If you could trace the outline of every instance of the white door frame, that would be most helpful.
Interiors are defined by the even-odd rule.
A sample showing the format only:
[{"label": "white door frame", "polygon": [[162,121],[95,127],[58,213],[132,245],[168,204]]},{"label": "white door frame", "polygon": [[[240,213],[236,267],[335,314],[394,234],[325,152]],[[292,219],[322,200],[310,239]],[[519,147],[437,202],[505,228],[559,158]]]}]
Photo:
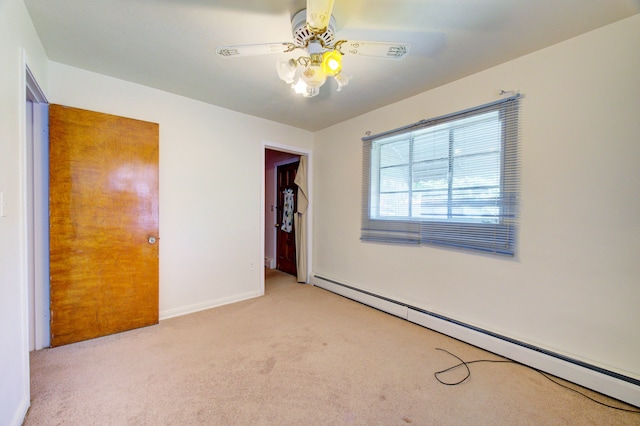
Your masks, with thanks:
[{"label": "white door frame", "polygon": [[24,132],[25,138],[23,156],[24,160],[23,193],[26,194],[24,206],[26,229],[24,230],[26,239],[26,280],[28,288],[29,350],[37,350],[50,346],[49,271],[49,247],[48,182],[48,101],[25,61],[25,113]]},{"label": "white door frame", "polygon": [[[265,207],[265,154],[267,149],[289,153],[307,157],[307,175],[308,193],[307,226],[307,245],[306,249],[308,262],[307,263],[308,267],[307,276],[305,282],[310,283],[309,279],[312,269],[312,246],[313,237],[312,233],[313,205],[313,170],[312,151],[307,149],[266,141],[262,141],[261,164],[262,171],[261,178],[261,238],[261,263],[262,265],[265,253]],[[264,294],[264,274],[261,274],[261,294]]]}]

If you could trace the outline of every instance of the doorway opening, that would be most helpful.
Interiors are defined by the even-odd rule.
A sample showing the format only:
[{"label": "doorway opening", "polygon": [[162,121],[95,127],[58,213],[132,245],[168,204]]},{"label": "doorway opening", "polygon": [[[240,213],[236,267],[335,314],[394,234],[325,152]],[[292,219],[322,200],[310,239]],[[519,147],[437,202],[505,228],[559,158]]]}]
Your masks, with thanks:
[{"label": "doorway opening", "polygon": [[[292,236],[295,234],[283,231],[284,205],[284,194],[280,194],[278,179],[278,169],[283,170],[298,163],[301,158],[305,157],[307,192],[310,192],[311,182],[311,152],[300,148],[275,144],[263,143],[264,163],[264,184],[262,189],[263,197],[263,235],[264,243],[263,248],[264,268],[269,269],[278,269],[294,275],[297,271],[288,271],[282,267],[282,255],[279,266],[278,241],[278,235],[282,237]],[[302,277],[298,276],[298,281],[302,283],[308,283],[311,269],[310,258],[311,246],[311,209],[307,207],[306,222],[302,226],[305,232],[306,241],[302,243],[306,265],[302,273]],[[310,197],[307,193],[310,207]],[[293,187],[295,194],[297,188]],[[288,189],[283,187],[282,191]],[[264,292],[264,281],[262,288]],[[294,202],[297,204],[297,197]]]}]

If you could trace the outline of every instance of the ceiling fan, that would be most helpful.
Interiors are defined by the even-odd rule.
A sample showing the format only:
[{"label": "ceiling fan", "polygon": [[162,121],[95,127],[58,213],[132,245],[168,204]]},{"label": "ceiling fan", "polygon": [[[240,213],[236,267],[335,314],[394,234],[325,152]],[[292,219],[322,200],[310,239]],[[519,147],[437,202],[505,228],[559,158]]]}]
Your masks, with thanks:
[{"label": "ceiling fan", "polygon": [[307,7],[294,15],[292,19],[293,42],[283,42],[217,47],[216,54],[225,58],[229,58],[276,53],[288,53],[300,49],[306,53],[302,56],[275,63],[278,76],[298,93],[306,97],[312,97],[318,94],[320,88],[330,75],[337,81],[339,91],[348,84],[349,78],[342,73],[342,55],[364,56],[397,60],[402,60],[408,55],[409,44],[403,43],[339,40],[335,39],[335,20],[332,15],[334,0],[307,0]]}]

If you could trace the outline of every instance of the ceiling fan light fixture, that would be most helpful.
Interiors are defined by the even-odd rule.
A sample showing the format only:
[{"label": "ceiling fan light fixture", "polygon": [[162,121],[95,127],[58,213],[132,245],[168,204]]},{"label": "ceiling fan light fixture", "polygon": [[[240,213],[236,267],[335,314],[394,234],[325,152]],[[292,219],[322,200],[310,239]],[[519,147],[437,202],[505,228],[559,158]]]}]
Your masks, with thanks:
[{"label": "ceiling fan light fixture", "polygon": [[337,84],[337,91],[341,91],[349,82],[351,77],[343,74],[342,55],[350,55],[397,60],[402,60],[408,55],[409,43],[361,41],[336,39],[335,35],[336,23],[332,13],[335,0],[306,0],[306,8],[295,13],[291,20],[293,42],[268,43],[217,47],[216,54],[221,57],[226,58],[272,53],[290,53],[297,49],[305,51],[306,55],[277,62],[276,67],[279,78],[292,87],[296,93],[309,97],[316,96],[328,77],[334,77]]}]

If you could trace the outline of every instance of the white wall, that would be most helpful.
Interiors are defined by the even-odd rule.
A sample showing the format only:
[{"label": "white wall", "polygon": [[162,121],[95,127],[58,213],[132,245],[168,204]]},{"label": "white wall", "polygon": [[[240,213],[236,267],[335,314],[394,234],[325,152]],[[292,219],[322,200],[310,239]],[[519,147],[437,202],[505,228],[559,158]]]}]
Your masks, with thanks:
[{"label": "white wall", "polygon": [[260,295],[262,291],[263,266],[261,185],[264,165],[262,145],[264,141],[308,149],[312,149],[312,133],[217,107],[146,87],[53,62],[50,66],[50,85],[49,98],[50,102],[160,123],[160,318],[165,318]]},{"label": "white wall", "polygon": [[[0,190],[4,195],[6,217],[0,217],[0,424],[19,424],[29,404],[29,381],[26,283],[24,137],[24,63],[25,59],[51,102],[160,123],[160,308],[163,318],[260,294],[262,267],[261,202],[262,142],[295,146],[314,151],[314,272],[319,274],[640,379],[640,262],[640,196],[640,147],[638,143],[640,94],[637,72],[640,67],[640,15],[634,17],[311,135],[311,133],[56,63],[49,63],[21,0],[0,0]],[[360,243],[361,138],[368,129],[374,133],[494,100],[498,88],[523,91],[523,201],[519,256],[515,260],[428,247],[412,248]]]},{"label": "white wall", "polygon": [[19,0],[0,0],[0,191],[3,195],[5,216],[0,219],[0,424],[20,424],[29,404],[29,378],[26,259],[26,152],[24,124],[26,107],[25,96],[25,60],[42,87],[46,92],[46,80],[47,60],[42,46],[32,25],[23,2]]},{"label": "white wall", "polygon": [[[316,133],[315,140],[314,273],[334,280],[424,309],[632,377],[640,379],[640,116],[640,14],[630,18],[375,111]],[[367,130],[376,133],[497,100],[499,89],[521,91],[525,96],[522,102],[522,204],[518,254],[515,259],[432,247],[406,247],[359,242],[362,180],[361,140]]]}]

